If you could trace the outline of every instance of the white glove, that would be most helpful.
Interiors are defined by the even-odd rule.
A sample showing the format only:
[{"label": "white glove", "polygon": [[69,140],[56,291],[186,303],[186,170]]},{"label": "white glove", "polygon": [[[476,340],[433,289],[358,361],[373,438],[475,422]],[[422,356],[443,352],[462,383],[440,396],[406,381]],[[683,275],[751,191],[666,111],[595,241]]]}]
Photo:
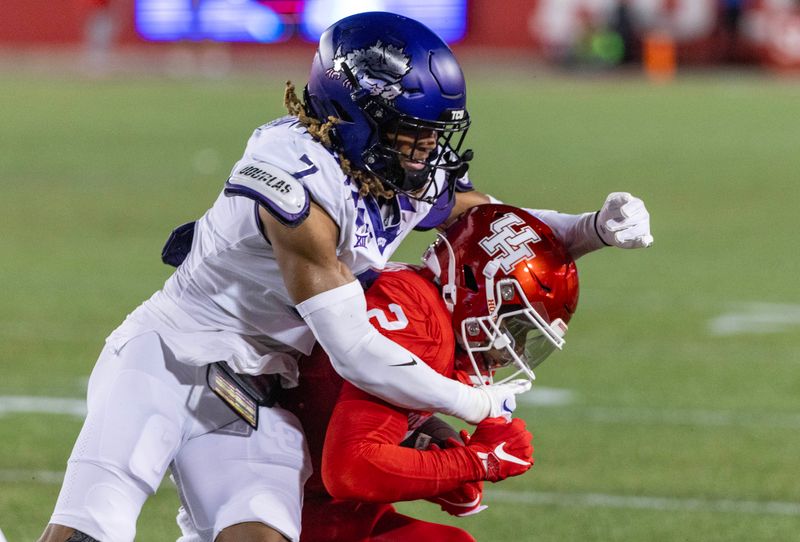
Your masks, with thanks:
[{"label": "white glove", "polygon": [[650,231],[650,221],[649,214],[642,200],[626,192],[615,192],[609,194],[602,207],[598,212],[595,226],[599,236],[606,245],[629,249],[649,247],[654,241]]},{"label": "white glove", "polygon": [[[490,418],[503,417],[509,420],[516,407],[516,395],[530,390],[532,385],[531,381],[526,379],[517,379],[504,383],[478,387],[478,389],[485,393],[489,403],[489,410],[485,418]],[[471,423],[476,423],[482,420],[473,421],[471,420],[465,420]]]}]

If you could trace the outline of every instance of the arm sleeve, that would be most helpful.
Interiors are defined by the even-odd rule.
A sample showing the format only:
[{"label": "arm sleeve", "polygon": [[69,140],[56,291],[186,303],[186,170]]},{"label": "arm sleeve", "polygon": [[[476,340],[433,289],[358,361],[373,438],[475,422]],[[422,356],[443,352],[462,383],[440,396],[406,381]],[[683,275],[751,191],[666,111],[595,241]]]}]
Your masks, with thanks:
[{"label": "arm sleeve", "polygon": [[546,223],[552,229],[554,233],[564,244],[571,256],[575,260],[588,253],[607,246],[602,240],[596,230],[597,212],[589,212],[577,215],[567,214],[551,210],[524,209],[529,213]]},{"label": "arm sleeve", "polygon": [[359,283],[353,282],[319,294],[297,305],[297,309],[329,356],[332,365],[340,376],[362,390],[403,408],[444,413],[472,423],[477,423],[488,416],[491,406],[489,396],[479,388],[473,388],[441,375],[408,350],[381,335],[368,321],[366,299]]},{"label": "arm sleeve", "polygon": [[335,409],[329,425],[322,459],[322,476],[327,489],[334,498],[373,502],[392,502],[432,497],[459,487],[466,482],[477,481],[482,478],[482,467],[476,456],[463,447],[423,451],[398,446],[408,428],[407,413],[380,402],[351,387],[343,390],[343,395]]},{"label": "arm sleeve", "polygon": [[[596,228],[597,212],[589,212],[576,215],[562,213],[552,210],[530,209],[523,209],[546,223],[565,246],[574,260],[588,253],[607,246],[602,240]],[[493,197],[489,196],[491,203],[503,203]]]}]

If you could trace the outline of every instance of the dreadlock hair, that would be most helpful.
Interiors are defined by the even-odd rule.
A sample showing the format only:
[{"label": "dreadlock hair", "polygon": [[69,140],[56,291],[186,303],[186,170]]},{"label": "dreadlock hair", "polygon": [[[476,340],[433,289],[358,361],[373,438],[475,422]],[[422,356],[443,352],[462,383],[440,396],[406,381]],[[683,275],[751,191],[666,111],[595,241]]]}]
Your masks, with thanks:
[{"label": "dreadlock hair", "polygon": [[[335,148],[331,139],[331,131],[340,120],[330,115],[324,123],[310,114],[308,106],[300,100],[291,81],[287,81],[284,96],[284,104],[289,114],[297,117],[299,121],[307,130],[313,138],[329,149]],[[343,172],[359,184],[359,192],[361,196],[371,195],[387,199],[394,197],[394,191],[386,189],[377,177],[369,173],[354,167],[346,157],[339,155],[339,163]]]}]

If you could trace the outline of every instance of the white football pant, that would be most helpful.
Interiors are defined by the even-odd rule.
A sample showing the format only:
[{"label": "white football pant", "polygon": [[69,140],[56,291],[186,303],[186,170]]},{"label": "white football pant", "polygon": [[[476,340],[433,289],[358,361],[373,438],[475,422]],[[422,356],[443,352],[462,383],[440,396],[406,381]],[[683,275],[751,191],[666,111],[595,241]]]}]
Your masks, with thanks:
[{"label": "white football pant", "polygon": [[91,376],[88,391],[88,415],[73,450],[51,523],[72,527],[104,542],[133,542],[136,522],[145,499],[155,492],[170,466],[186,513],[205,540],[213,540],[223,528],[242,522],[260,522],[271,526],[292,541],[299,540],[303,486],[311,470],[302,430],[295,416],[280,408],[260,408],[258,432],[241,420],[206,386],[206,369],[177,362],[154,331],[135,337],[116,353],[107,345],[101,354]]}]

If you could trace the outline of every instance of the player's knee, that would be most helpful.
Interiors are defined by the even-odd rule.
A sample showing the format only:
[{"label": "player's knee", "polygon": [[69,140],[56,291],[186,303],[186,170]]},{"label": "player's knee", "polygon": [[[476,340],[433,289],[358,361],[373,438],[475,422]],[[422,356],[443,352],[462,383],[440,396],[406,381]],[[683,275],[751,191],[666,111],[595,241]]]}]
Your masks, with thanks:
[{"label": "player's knee", "polygon": [[[113,466],[73,460],[69,464],[62,489],[52,517],[53,524],[66,525],[78,525],[103,542],[130,542],[134,540],[136,532],[136,521],[149,492],[149,488],[129,474]],[[68,537],[44,539],[62,542]]]},{"label": "player's knee", "polygon": [[173,420],[159,413],[153,413],[144,423],[129,455],[126,472],[134,482],[145,483],[151,493],[156,491],[162,480],[169,464],[174,457],[180,445],[181,429]]}]

